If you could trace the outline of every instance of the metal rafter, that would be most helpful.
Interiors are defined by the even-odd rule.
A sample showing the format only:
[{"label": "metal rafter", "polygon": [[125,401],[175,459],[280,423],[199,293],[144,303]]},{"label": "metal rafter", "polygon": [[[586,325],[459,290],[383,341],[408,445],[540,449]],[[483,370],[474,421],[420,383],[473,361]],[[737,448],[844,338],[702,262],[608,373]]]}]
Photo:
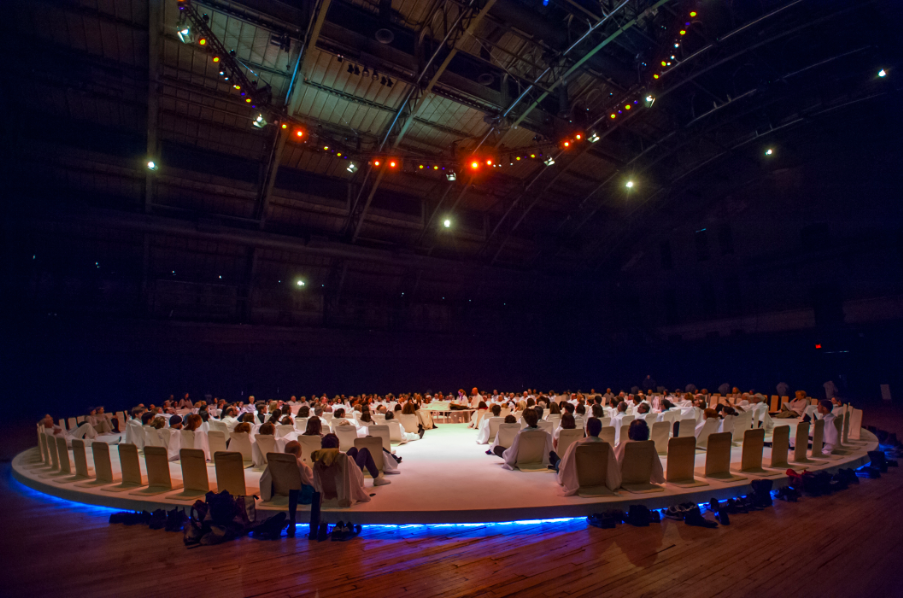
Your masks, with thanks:
[{"label": "metal rafter", "polygon": [[[472,33],[497,0],[490,0],[481,8],[476,0],[471,0],[467,10],[462,10],[454,24],[449,28],[443,41],[439,44],[431,57],[418,76],[399,108],[394,119],[387,129],[376,153],[382,152],[397,124],[408,111],[391,147],[397,148],[432,92],[433,88],[459,50],[461,40]],[[373,170],[372,166],[368,165],[367,171],[359,192],[349,216],[347,228],[351,234],[351,243],[356,242],[368,210],[384,176],[385,169],[380,169],[362,206],[361,200]],[[431,69],[433,63],[447,46],[450,40],[452,45],[442,63],[435,71],[424,89],[420,90],[420,83]],[[466,22],[466,29],[461,28]]]},{"label": "metal rafter", "polygon": [[[160,59],[162,51],[161,39],[163,28],[163,8],[160,3],[151,1],[148,6],[148,62],[147,83],[148,87],[147,110],[147,160],[159,162],[158,147],[159,91]],[[145,176],[145,187],[144,210],[149,213],[152,209],[154,194],[154,171],[148,166]]]}]

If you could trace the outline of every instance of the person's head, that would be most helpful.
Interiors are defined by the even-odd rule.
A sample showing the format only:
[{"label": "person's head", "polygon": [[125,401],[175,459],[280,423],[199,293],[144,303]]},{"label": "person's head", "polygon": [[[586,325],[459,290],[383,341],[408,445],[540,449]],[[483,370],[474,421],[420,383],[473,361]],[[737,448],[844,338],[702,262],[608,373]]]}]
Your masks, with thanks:
[{"label": "person's head", "polygon": [[391,411],[387,411],[385,414],[385,419],[387,422],[395,419],[394,417],[394,413]]},{"label": "person's head", "polygon": [[593,418],[597,418],[601,419],[604,415],[604,410],[601,405],[593,403],[591,410]]},{"label": "person's head", "polygon": [[568,402],[563,402],[561,406],[562,409],[573,416],[575,413],[576,408],[572,403]]},{"label": "person's head", "polygon": [[644,441],[649,439],[649,429],[645,420],[634,420],[630,425],[628,431],[628,438],[633,441]]},{"label": "person's head", "polygon": [[537,427],[538,419],[539,419],[536,412],[533,408],[527,408],[523,413],[523,420],[527,423],[528,427],[533,428]]},{"label": "person's head", "polygon": [[582,416],[586,414],[586,410],[585,405],[581,403],[576,406],[575,410],[576,414]]},{"label": "person's head", "polygon": [[245,413],[240,417],[240,421],[243,423],[252,423],[254,422],[254,418],[253,414],[249,413]]},{"label": "person's head", "polygon": [[271,423],[264,423],[259,427],[258,431],[258,435],[275,435],[275,425]]},{"label": "person's head", "polygon": [[322,449],[338,449],[340,444],[338,438],[335,434],[329,433],[322,438],[321,445]]},{"label": "person's head", "polygon": [[646,403],[641,403],[637,408],[637,412],[641,414],[645,414],[649,412],[650,408],[648,404]]},{"label": "person's head", "polygon": [[334,418],[344,418],[345,416],[345,412],[344,408],[339,408],[334,411]]},{"label": "person's head", "polygon": [[365,410],[360,417],[360,421],[367,423],[373,423],[373,422],[370,411],[369,410]]},{"label": "person's head", "polygon": [[166,426],[166,422],[165,418],[161,417],[156,417],[151,420],[150,425],[154,428],[158,430],[162,429]]},{"label": "person's head", "polygon": [[310,407],[308,406],[303,406],[299,408],[298,412],[297,417],[306,418],[310,416]]},{"label": "person's head", "polygon": [[299,442],[294,440],[289,442],[285,444],[284,453],[287,454],[291,454],[296,457],[297,460],[300,460],[302,455],[302,448]]},{"label": "person's head", "polygon": [[315,416],[308,419],[304,435],[321,435],[322,425],[321,420]]},{"label": "person's head", "polygon": [[823,400],[819,402],[817,409],[818,413],[824,416],[833,411],[834,405],[831,400]]},{"label": "person's head", "polygon": [[393,409],[394,412],[398,412],[402,411],[402,407],[400,404],[396,404]]},{"label": "person's head", "polygon": [[294,424],[293,420],[290,416],[286,415],[281,421],[282,426],[283,425],[292,425]]},{"label": "person's head", "polygon": [[174,429],[182,429],[183,425],[183,420],[181,416],[177,415],[172,415],[169,420],[169,426]]},{"label": "person's head", "polygon": [[667,399],[663,399],[661,403],[661,406],[662,412],[668,411],[669,409],[673,408],[674,405],[668,400]]},{"label": "person's head", "polygon": [[549,406],[549,410],[550,414],[556,415],[561,413],[561,409],[557,402],[552,401]]},{"label": "person's head", "polygon": [[191,414],[186,417],[184,425],[184,429],[191,431],[196,430],[204,423],[200,415],[196,414]]},{"label": "person's head", "polygon": [[704,418],[707,419],[714,418],[718,418],[719,416],[718,412],[714,409],[710,408],[708,408],[704,410]]},{"label": "person's head", "polygon": [[574,417],[571,413],[565,412],[561,417],[561,429],[576,429],[576,422]]},{"label": "person's head", "polygon": [[527,407],[533,407],[535,404],[535,400],[532,398],[527,398],[527,399],[526,403]]},{"label": "person's head", "polygon": [[600,419],[596,417],[592,417],[587,420],[586,430],[589,436],[598,437],[601,432],[602,427],[602,423]]},{"label": "person's head", "polygon": [[154,417],[154,414],[149,411],[146,411],[141,414],[140,418],[143,425],[150,425],[150,424]]},{"label": "person's head", "polygon": [[414,403],[408,400],[404,405],[402,413],[408,415],[412,415],[416,414],[416,411]]},{"label": "person's head", "polygon": [[487,409],[488,407],[485,401],[480,401],[478,405],[478,409]]},{"label": "person's head", "polygon": [[534,407],[533,408],[537,416],[538,420],[541,420],[543,416],[543,408],[538,405]]},{"label": "person's head", "polygon": [[232,433],[246,433],[250,434],[252,428],[250,423],[243,422],[236,425]]},{"label": "person's head", "polygon": [[628,405],[627,401],[620,401],[617,406],[617,411],[620,413],[624,413],[627,411]]},{"label": "person's head", "polygon": [[517,423],[517,419],[514,415],[508,414],[510,415],[507,415],[504,421],[504,423],[508,424],[511,423]]},{"label": "person's head", "polygon": [[493,404],[490,410],[491,410],[493,416],[495,417],[499,417],[501,412],[501,406],[498,404]]}]

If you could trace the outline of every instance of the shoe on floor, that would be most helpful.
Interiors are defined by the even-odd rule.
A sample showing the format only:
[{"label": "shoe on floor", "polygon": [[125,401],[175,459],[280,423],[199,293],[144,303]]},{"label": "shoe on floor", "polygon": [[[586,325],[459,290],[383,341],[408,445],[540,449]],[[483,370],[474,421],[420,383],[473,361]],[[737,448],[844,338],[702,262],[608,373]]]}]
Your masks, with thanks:
[{"label": "shoe on floor", "polygon": [[386,479],[382,476],[379,477],[374,479],[373,484],[375,486],[379,486],[388,485],[392,482]]}]

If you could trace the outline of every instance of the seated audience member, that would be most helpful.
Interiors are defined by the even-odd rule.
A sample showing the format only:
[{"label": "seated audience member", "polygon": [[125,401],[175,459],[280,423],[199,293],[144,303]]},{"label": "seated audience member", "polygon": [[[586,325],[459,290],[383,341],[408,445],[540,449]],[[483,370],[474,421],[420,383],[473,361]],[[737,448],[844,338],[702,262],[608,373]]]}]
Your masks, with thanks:
[{"label": "seated audience member", "polygon": [[562,429],[576,429],[576,423],[575,419],[571,414],[566,412],[561,418],[560,425],[554,430],[552,438],[553,449],[557,450],[558,440]]},{"label": "seated audience member", "polygon": [[258,430],[257,435],[275,435],[275,425],[270,423],[261,424]]},{"label": "seated audience member", "polygon": [[516,416],[512,414],[508,414],[505,418],[504,423],[508,424],[513,423],[518,423],[517,420]]},{"label": "seated audience member", "polygon": [[297,415],[298,418],[306,418],[310,417],[310,407],[306,405],[302,405],[299,409]]},{"label": "seated audience member", "polygon": [[266,423],[267,419],[268,408],[267,403],[263,401],[259,401],[256,405],[256,414],[255,416],[257,423],[261,424]]},{"label": "seated audience member", "polygon": [[159,430],[165,428],[167,423],[165,418],[161,417],[155,417],[150,424],[154,429]]},{"label": "seated audience member", "polygon": [[[649,440],[649,428],[647,424],[644,420],[636,420],[630,423],[628,430],[628,438],[620,442],[614,451],[620,469],[623,467],[624,459],[627,444],[631,442],[644,441]],[[651,483],[661,484],[665,482],[664,473],[660,458],[657,453],[653,453],[653,464],[652,473],[650,479]]]},{"label": "seated audience member", "polygon": [[840,437],[835,422],[836,417],[833,411],[834,405],[832,400],[823,400],[819,402],[818,411],[824,421],[823,444],[822,454],[829,454],[840,445]]},{"label": "seated audience member", "polygon": [[[599,442],[605,442],[599,438],[603,423],[597,418],[593,417],[588,420],[586,430],[588,436],[571,444],[566,453],[558,460],[557,455],[552,454],[553,464],[558,471],[557,481],[563,488],[566,496],[576,495],[579,486],[576,462],[576,448],[580,445]],[[621,472],[614,450],[610,450],[607,465],[606,487],[615,491],[621,484]]]},{"label": "seated audience member", "polygon": [[490,414],[485,415],[481,420],[478,433],[476,440],[477,444],[488,444],[490,432],[489,421],[492,417],[499,417],[501,412],[501,406],[498,404],[493,404],[490,410]]},{"label": "seated audience member", "polygon": [[322,436],[322,423],[319,417],[315,416],[309,418],[307,422],[305,432],[301,435],[312,436]]},{"label": "seated audience member", "polygon": [[500,446],[495,446],[493,452],[505,461],[503,467],[512,471],[516,466],[520,441],[528,435],[543,435],[545,445],[543,451],[543,465],[548,466],[550,461],[550,455],[552,451],[552,437],[544,430],[537,427],[538,419],[536,412],[532,408],[524,410],[523,415],[524,420],[527,424],[527,427],[521,429],[515,437],[510,447],[506,449]]},{"label": "seated audience member", "polygon": [[549,405],[549,415],[560,415],[561,413],[561,409],[557,402],[552,401]]},{"label": "seated audience member", "polygon": [[388,427],[389,425],[390,437],[394,441],[407,442],[418,440],[422,438],[422,434],[406,432],[400,422],[395,417],[394,412],[387,412],[385,415],[385,423]]},{"label": "seated audience member", "polygon": [[287,415],[279,422],[283,425],[286,425],[293,426],[294,422],[291,416]]},{"label": "seated audience member", "polygon": [[183,427],[183,418],[178,415],[172,415],[169,420],[169,427],[176,430],[181,430]]},{"label": "seated audience member", "polygon": [[[353,447],[345,453],[358,467],[351,468],[356,475],[351,476],[352,484],[356,483],[363,494],[364,483],[363,470],[366,469],[373,479],[373,486],[379,486],[391,484],[391,482],[383,477],[378,470],[372,456],[367,448],[360,449]],[[331,465],[339,451],[339,440],[336,435],[331,433],[324,436],[322,440],[322,448],[311,453],[311,460],[316,464],[322,463],[327,466]]]},{"label": "seated audience member", "polygon": [[236,426],[233,430],[232,434],[245,433],[249,434],[252,432],[252,428],[251,424],[246,422],[242,422]]},{"label": "seated audience member", "polygon": [[[285,446],[284,453],[294,455],[299,469],[302,487],[299,492],[298,503],[303,504],[311,504],[314,491],[314,477],[312,469],[302,461],[302,447],[298,441],[289,441]],[[266,501],[271,500],[273,494],[272,475],[267,467],[262,474],[260,480],[260,484],[261,498]]]},{"label": "seated audience member", "polygon": [[794,400],[789,401],[786,406],[791,411],[795,412],[800,417],[802,417],[810,403],[804,391],[797,391]]},{"label": "seated audience member", "polygon": [[[718,412],[712,408],[706,408],[703,412],[703,420],[699,422],[696,426],[695,431],[695,436],[699,436],[705,424],[705,420],[712,419],[720,419]],[[720,428],[720,421],[719,426]]]}]

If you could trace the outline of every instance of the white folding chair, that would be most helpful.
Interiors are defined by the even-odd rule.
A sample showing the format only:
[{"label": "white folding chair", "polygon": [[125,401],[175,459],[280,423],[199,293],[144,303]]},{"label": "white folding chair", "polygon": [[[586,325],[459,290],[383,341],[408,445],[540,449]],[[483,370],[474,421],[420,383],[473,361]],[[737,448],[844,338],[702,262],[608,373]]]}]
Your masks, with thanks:
[{"label": "white folding chair", "polygon": [[339,450],[345,452],[354,446],[354,442],[357,437],[357,429],[351,425],[345,425],[343,426],[337,426],[335,430],[335,434],[338,438],[340,443]]},{"label": "white folding chair", "polygon": [[310,457],[313,452],[321,449],[322,438],[318,435],[314,436],[299,435],[298,440],[302,448],[302,461],[309,466],[314,465],[310,458]]},{"label": "white folding chair", "polygon": [[230,433],[227,425],[225,422],[211,418],[207,421],[209,428],[208,436],[210,432],[221,432],[223,435],[223,440],[224,442],[228,440],[230,436]]},{"label": "white folding chair", "polygon": [[302,482],[299,468],[294,455],[282,453],[269,453],[267,457],[268,469],[271,475],[273,492],[268,504],[286,504],[291,491],[300,491],[302,487]]},{"label": "white folding chair", "polygon": [[548,472],[547,461],[548,455],[544,455],[547,438],[544,434],[533,432],[529,432],[521,434],[518,446],[518,451],[516,459],[516,468],[522,471],[541,471]]},{"label": "white folding chair", "polygon": [[501,446],[506,449],[510,447],[514,439],[521,429],[520,424],[507,424],[501,423],[498,429],[498,446]]},{"label": "white folding chair", "polygon": [[130,495],[152,495],[163,494],[182,487],[181,484],[173,484],[170,474],[169,465],[169,456],[166,448],[159,446],[146,446],[144,452],[148,486],[139,490],[130,493]]},{"label": "white folding chair", "polygon": [[658,458],[653,440],[646,441],[634,441],[626,444],[624,459],[622,465],[622,482],[621,487],[630,492],[637,493],[660,492],[665,490],[662,486],[651,483],[651,476],[653,469],[654,459]]},{"label": "white folding chair", "polygon": [[101,488],[101,490],[111,492],[121,492],[133,490],[145,485],[144,479],[141,473],[137,447],[132,444],[119,444],[118,448],[120,460],[120,466],[122,477],[121,483],[115,486],[108,486]]},{"label": "white folding chair", "polygon": [[614,496],[614,492],[606,486],[608,472],[609,456],[612,448],[609,444],[602,442],[592,442],[576,446],[574,456],[579,487],[576,494],[583,497]]},{"label": "white folding chair", "polygon": [[723,432],[710,434],[707,440],[707,447],[704,474],[706,478],[712,478],[722,482],[733,482],[746,480],[746,477],[733,474],[730,470],[732,440],[732,436],[730,432]]},{"label": "white folding chair", "polygon": [[246,482],[244,472],[244,464],[240,453],[230,452],[215,452],[213,456],[217,483],[217,488],[219,492],[226,490],[233,496],[247,496],[258,493],[259,489],[250,489],[246,486]]},{"label": "white folding chair", "polygon": [[388,425],[379,425],[375,424],[368,427],[368,432],[370,436],[380,438],[382,442],[382,447],[387,451],[392,452],[391,445],[390,431]]},{"label": "white folding chair", "polygon": [[206,495],[210,490],[209,480],[205,455],[202,449],[180,449],[179,458],[183,481],[183,488],[181,492],[166,496],[165,500],[180,501],[193,501]]},{"label": "white folding chair", "polygon": [[[256,434],[255,439],[260,456],[262,462],[253,464],[259,468],[261,468],[267,464],[267,454],[277,452],[276,438],[272,435],[268,435]],[[318,436],[314,437],[302,436],[298,439],[305,438],[321,438]],[[302,450],[304,446],[302,442]]]},{"label": "white folding chair", "polygon": [[537,425],[541,429],[542,429],[551,435],[554,431],[553,423],[549,422],[540,420]]},{"label": "white folding chair", "polygon": [[708,443],[708,439],[711,434],[716,433],[721,421],[719,418],[710,418],[705,420],[704,425],[696,436],[696,440],[697,448],[702,449],[706,449]]},{"label": "white folding chair", "polygon": [[583,438],[585,432],[581,429],[561,429],[559,433],[556,452],[559,458],[563,458],[567,452],[568,448],[575,442]]},{"label": "white folding chair", "polygon": [[[354,447],[358,448],[358,450],[365,449],[365,448],[369,451],[378,471],[382,472],[384,469],[384,456],[382,450],[382,441],[380,438],[372,437],[366,437],[364,438],[355,438],[352,442]],[[364,472],[365,476],[369,473],[365,470]]]},{"label": "white folding chair", "polygon": [[279,424],[275,426],[275,438],[281,438],[286,436],[290,434],[295,431],[294,425],[284,424]]},{"label": "white folding chair", "polygon": [[670,437],[671,423],[666,421],[656,422],[652,424],[650,438],[655,444],[656,451],[660,455],[666,455],[668,450],[668,442]]},{"label": "white folding chair", "polygon": [[694,475],[696,444],[694,436],[680,436],[669,439],[668,450],[666,474],[666,481],[670,484],[680,487],[686,487],[707,486],[706,482],[696,479]]},{"label": "white folding chair", "polygon": [[222,452],[227,451],[226,434],[218,430],[212,430],[207,433],[208,445],[211,453]]},{"label": "white folding chair", "polygon": [[252,466],[252,445],[250,435],[246,432],[232,433],[228,446],[228,450],[234,452],[239,452],[242,456],[246,468]]},{"label": "white folding chair", "polygon": [[112,484],[120,479],[113,476],[109,449],[109,445],[103,442],[94,441],[91,446],[96,479],[82,483],[77,483],[76,486],[89,488],[102,486]]},{"label": "white folding chair", "polygon": [[616,440],[617,432],[615,427],[611,426],[603,427],[600,433],[599,438],[614,448],[617,444]]},{"label": "white folding chair", "polygon": [[504,423],[504,417],[491,417],[489,420],[489,437],[488,442],[491,443],[495,440],[500,425]]}]

